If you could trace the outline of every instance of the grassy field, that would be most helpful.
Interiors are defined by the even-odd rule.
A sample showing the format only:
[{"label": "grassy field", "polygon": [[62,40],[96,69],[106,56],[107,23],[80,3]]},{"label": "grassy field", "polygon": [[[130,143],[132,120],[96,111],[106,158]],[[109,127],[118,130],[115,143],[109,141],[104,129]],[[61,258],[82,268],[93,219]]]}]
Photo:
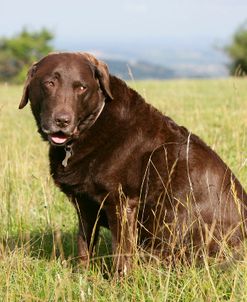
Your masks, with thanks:
[{"label": "grassy field", "polygon": [[[78,265],[76,258],[76,241],[77,219],[74,209],[64,196],[54,186],[48,170],[47,146],[38,136],[29,106],[21,111],[17,110],[22,88],[4,85],[0,85],[0,92],[0,220],[0,301],[152,301],[247,301],[247,253],[243,260],[229,264],[225,269],[210,264],[205,258],[202,266],[177,265],[175,268],[170,265],[138,263],[128,277],[121,280],[115,280],[109,276],[104,260],[109,253],[109,234],[102,230],[98,252],[98,258],[88,271],[83,271]],[[132,87],[138,90],[147,100],[176,121],[200,136],[219,153],[225,162],[229,165],[247,189],[247,79],[226,79],[228,80],[160,81],[149,81],[130,83]]]}]

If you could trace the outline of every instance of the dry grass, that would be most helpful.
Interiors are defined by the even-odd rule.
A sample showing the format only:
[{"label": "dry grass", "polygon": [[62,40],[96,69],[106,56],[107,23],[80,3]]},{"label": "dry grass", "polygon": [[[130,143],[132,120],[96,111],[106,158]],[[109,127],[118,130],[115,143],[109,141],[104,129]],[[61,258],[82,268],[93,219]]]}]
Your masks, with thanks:
[{"label": "dry grass", "polygon": [[[136,257],[133,271],[124,280],[114,280],[109,275],[109,265],[112,261],[109,246],[110,240],[108,231],[101,231],[100,242],[94,263],[88,271],[82,271],[77,264],[76,238],[77,220],[76,213],[66,198],[55,188],[49,175],[46,143],[41,142],[29,109],[17,110],[22,88],[2,85],[0,89],[0,129],[1,139],[0,174],[0,301],[224,301],[247,301],[247,255],[242,261],[232,262],[224,269],[211,263],[208,258],[204,257],[203,264],[198,266],[192,261],[192,265],[178,264],[174,267],[171,262],[163,263],[156,261],[141,261]],[[229,80],[167,81],[146,81],[133,84],[138,91],[157,107],[201,137],[216,150],[232,169],[246,189],[247,185],[247,98],[246,79],[227,79]]]}]

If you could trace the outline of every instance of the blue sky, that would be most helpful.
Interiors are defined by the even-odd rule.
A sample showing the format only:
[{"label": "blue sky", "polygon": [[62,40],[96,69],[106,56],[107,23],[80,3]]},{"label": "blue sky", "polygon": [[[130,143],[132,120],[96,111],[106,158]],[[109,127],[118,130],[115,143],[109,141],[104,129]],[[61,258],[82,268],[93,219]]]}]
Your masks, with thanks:
[{"label": "blue sky", "polygon": [[204,40],[208,43],[225,40],[229,39],[238,26],[242,23],[247,20],[247,0],[172,0],[168,1],[164,0],[87,0],[71,0],[67,1],[47,0],[38,1],[30,0],[24,0],[20,1],[12,0],[5,0],[1,3],[0,22],[0,35],[8,36],[19,32],[23,26],[35,30],[45,26],[54,31],[57,45],[75,45],[80,42],[88,44],[93,43],[119,43],[123,42],[136,43],[144,41],[147,43],[155,41],[170,41],[175,40],[184,43],[192,43],[197,39]]}]

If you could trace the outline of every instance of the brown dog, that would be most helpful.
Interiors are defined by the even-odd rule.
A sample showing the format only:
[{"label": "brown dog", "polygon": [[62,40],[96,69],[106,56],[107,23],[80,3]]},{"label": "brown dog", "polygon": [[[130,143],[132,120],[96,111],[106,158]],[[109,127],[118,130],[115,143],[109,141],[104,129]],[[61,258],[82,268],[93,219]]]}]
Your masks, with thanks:
[{"label": "brown dog", "polygon": [[197,251],[206,246],[210,255],[219,252],[222,242],[234,247],[245,237],[245,229],[242,223],[246,217],[247,196],[240,184],[227,166],[205,143],[145,102],[141,96],[116,77],[109,74],[107,67],[104,63],[85,53],[58,53],[49,55],[32,66],[28,74],[19,108],[23,108],[29,100],[40,134],[50,145],[50,170],[55,182],[74,204],[78,213],[79,223],[78,246],[80,259],[87,265],[92,249],[96,242],[100,226],[109,227],[112,237],[115,269],[122,274],[130,267],[130,257],[136,244],[140,247],[157,252],[162,256],[180,253],[189,254],[192,250]]}]

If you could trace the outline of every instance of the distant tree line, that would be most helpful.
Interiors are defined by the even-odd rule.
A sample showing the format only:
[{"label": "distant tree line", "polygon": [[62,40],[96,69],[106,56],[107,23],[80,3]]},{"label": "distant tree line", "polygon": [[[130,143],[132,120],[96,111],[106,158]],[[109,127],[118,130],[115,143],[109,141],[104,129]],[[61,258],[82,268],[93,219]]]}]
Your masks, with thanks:
[{"label": "distant tree line", "polygon": [[229,70],[231,75],[242,76],[246,76],[247,74],[247,22],[240,26],[233,36],[231,44],[225,47],[225,50],[228,55],[231,59],[231,63],[229,66]]},{"label": "distant tree line", "polygon": [[42,57],[46,55],[53,50],[51,43],[54,37],[53,33],[46,29],[42,29],[39,31],[30,32],[25,29],[23,29],[20,33],[10,38],[6,38],[4,37],[0,39],[0,81],[3,81],[19,83],[23,81],[26,75],[27,71],[29,67],[33,62],[38,60]]},{"label": "distant tree line", "polygon": [[[52,32],[45,28],[38,31],[28,31],[27,29],[23,29],[19,34],[9,38],[4,37],[0,38],[0,81],[18,83],[24,82],[25,77],[28,69],[31,64],[54,50],[52,43],[54,36]],[[231,75],[242,76],[247,74],[247,22],[240,27],[235,33],[230,44],[223,49],[231,59],[231,63],[229,66],[229,71]]]}]

